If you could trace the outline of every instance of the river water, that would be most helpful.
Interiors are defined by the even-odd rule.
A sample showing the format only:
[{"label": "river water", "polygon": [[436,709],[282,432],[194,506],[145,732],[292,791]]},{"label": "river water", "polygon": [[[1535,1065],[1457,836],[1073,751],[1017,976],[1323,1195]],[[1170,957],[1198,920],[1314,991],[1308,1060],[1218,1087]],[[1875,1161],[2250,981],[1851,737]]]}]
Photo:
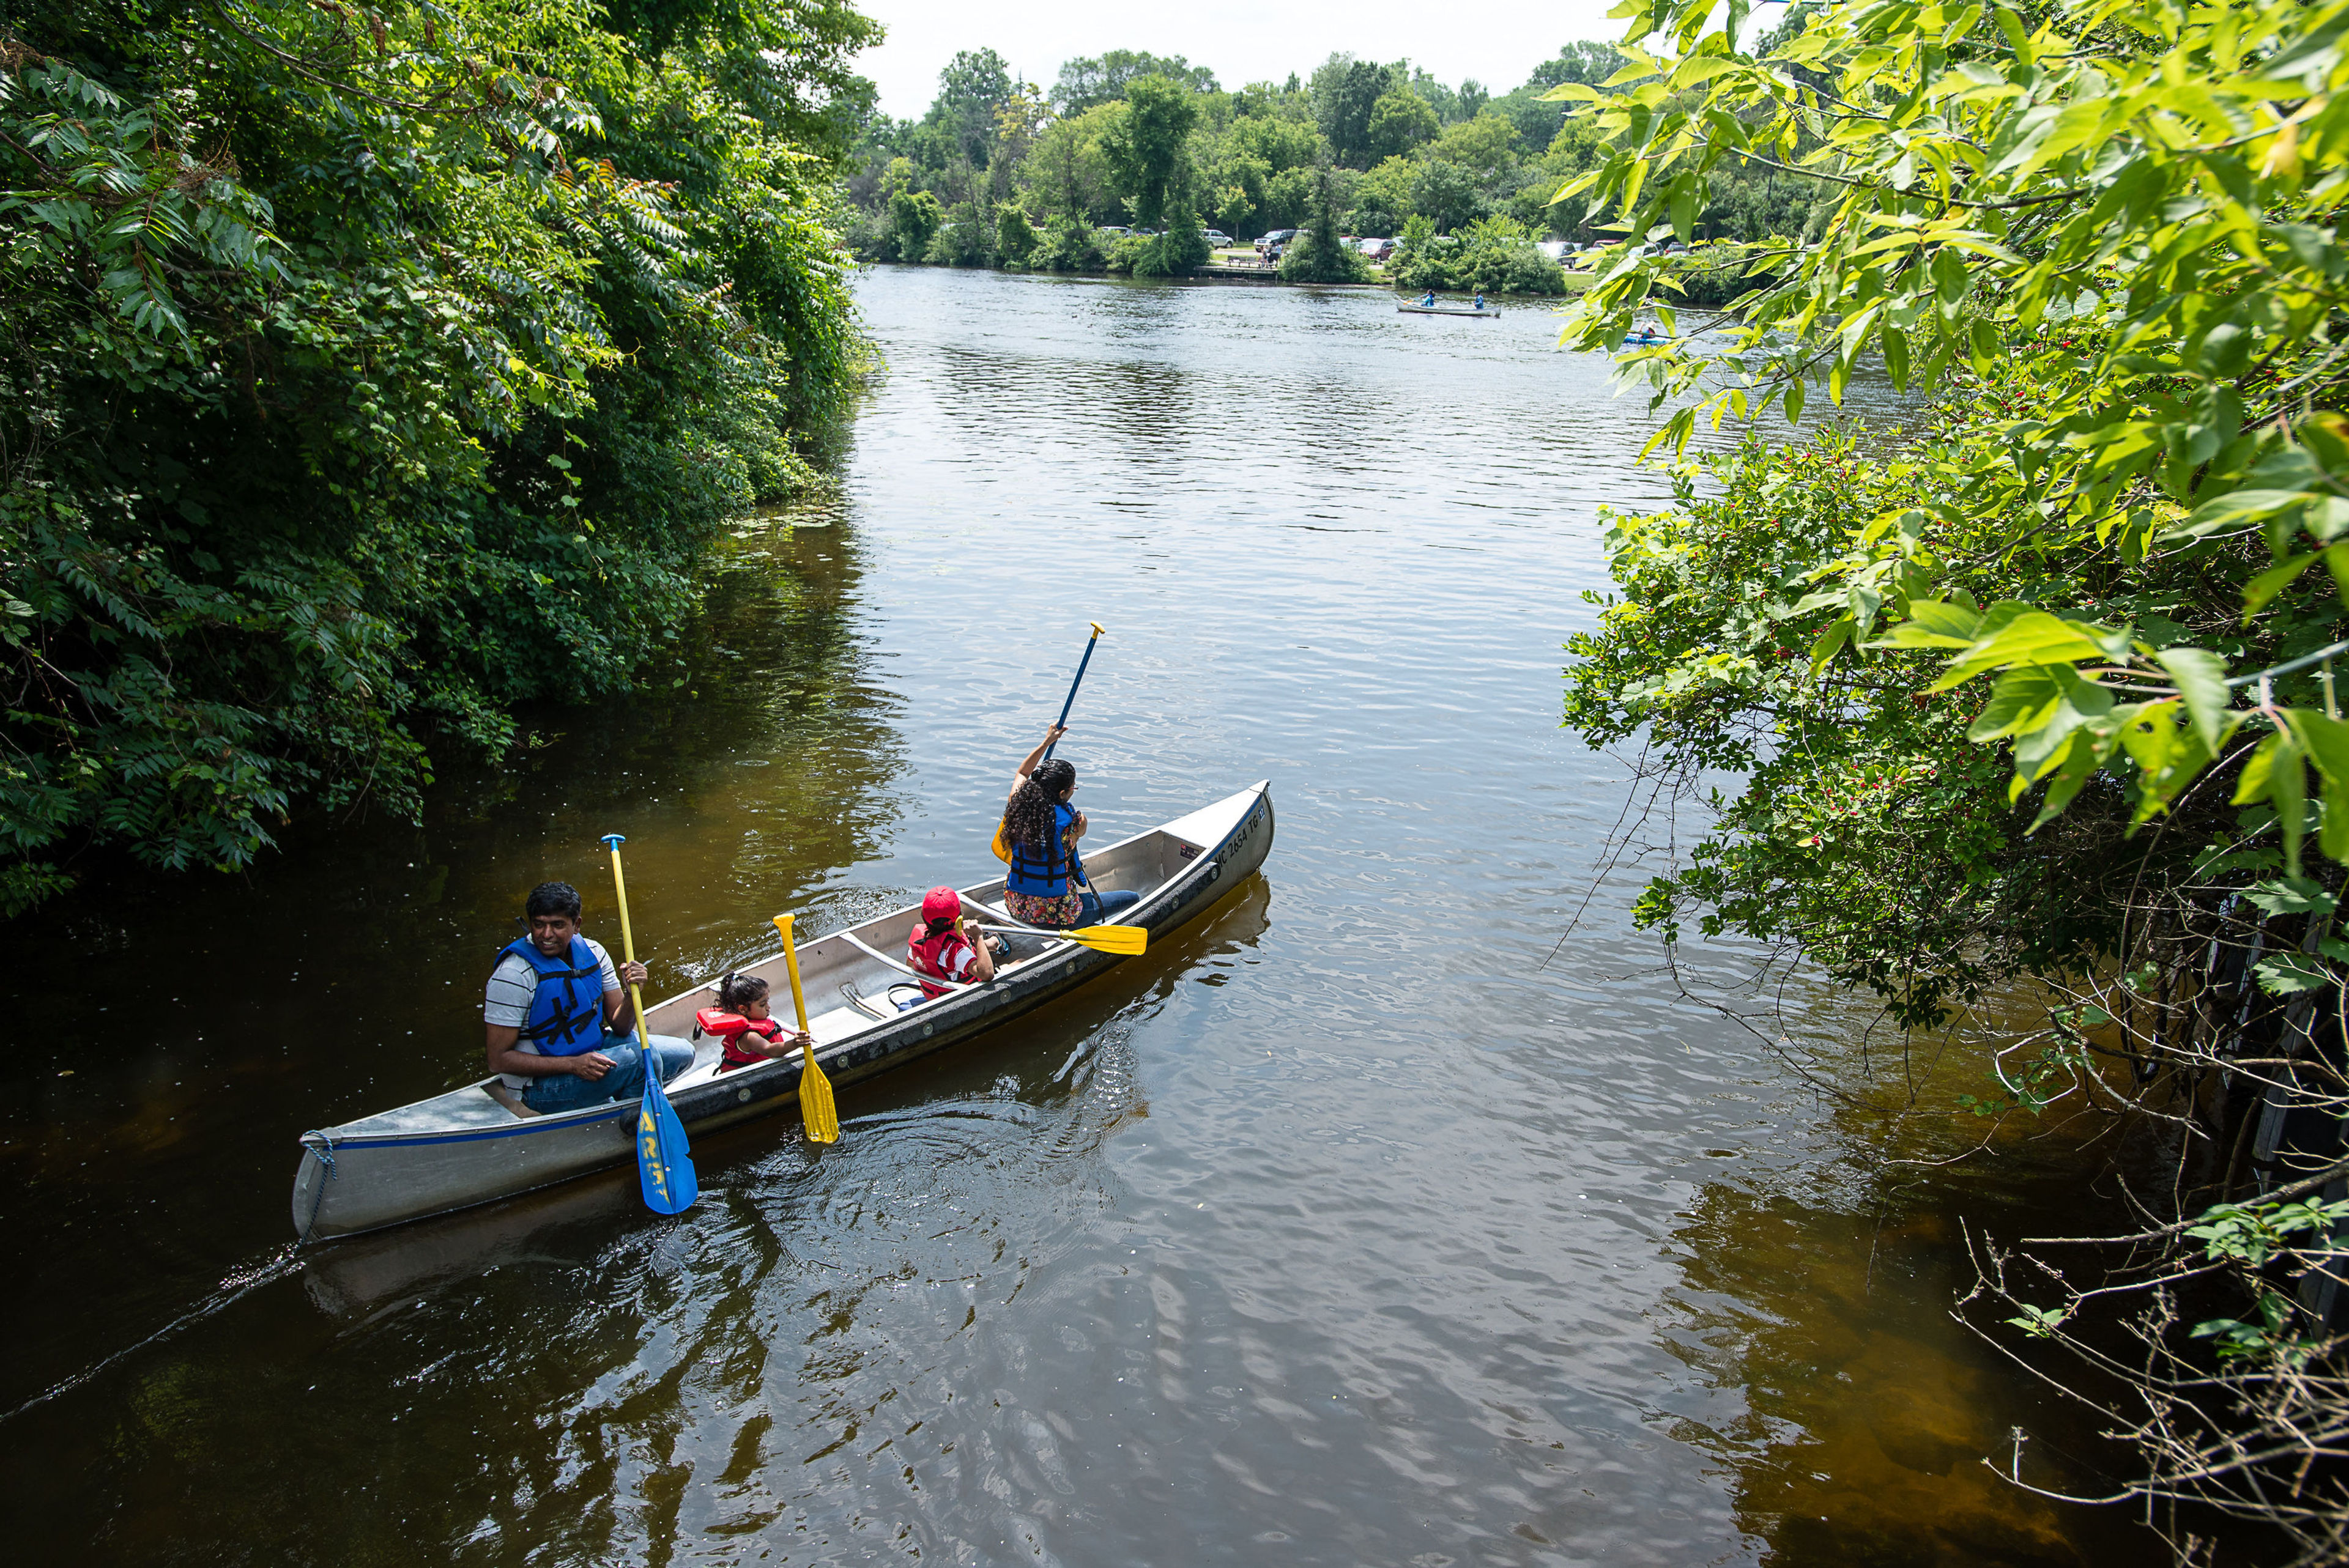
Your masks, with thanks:
[{"label": "river water", "polygon": [[[1136,284],[879,268],[859,293],[886,364],[845,438],[835,494],[746,527],[725,552],[691,660],[636,703],[539,716],[512,767],[448,769],[421,829],[365,820],[307,831],[247,879],[113,882],[14,931],[0,1230],[17,1274],[0,1406],[14,1562],[533,1563],[2089,1563],[2154,1550],[2125,1518],[2046,1501],[1992,1473],[1985,1457],[2040,1485],[2101,1488],[2117,1461],[2084,1418],[1951,1320],[1971,1227],[1994,1237],[2077,1228],[2098,1203],[2065,1150],[1937,1169],[1968,1135],[1943,1117],[1890,1132],[1804,1086],[1741,1026],[1682,993],[1625,917],[1635,875],[1607,879],[1551,963],[1629,795],[1622,765],[1558,729],[1560,645],[1604,580],[1599,507],[1663,500],[1661,479],[1633,465],[1648,419],[1535,308],[1487,322],[1402,316],[1377,292]],[[1056,708],[1090,620],[1107,624],[1066,744],[1098,837],[1118,838],[1269,776],[1280,826],[1268,865],[1195,928],[985,1042],[843,1094],[843,1141],[818,1156],[783,1119],[703,1139],[700,1203],[678,1221],[647,1216],[628,1172],[307,1253],[291,1248],[287,1194],[299,1132],[438,1091],[480,1071],[480,986],[530,884],[564,875],[585,890],[591,933],[616,940],[599,833],[626,832],[634,923],[663,995],[771,948],[776,911],[819,931],[988,870],[984,844],[1009,771]],[[1855,1083],[1860,1010],[1797,994],[1801,1027]],[[1736,999],[1746,954],[1695,948],[1690,987]]]}]

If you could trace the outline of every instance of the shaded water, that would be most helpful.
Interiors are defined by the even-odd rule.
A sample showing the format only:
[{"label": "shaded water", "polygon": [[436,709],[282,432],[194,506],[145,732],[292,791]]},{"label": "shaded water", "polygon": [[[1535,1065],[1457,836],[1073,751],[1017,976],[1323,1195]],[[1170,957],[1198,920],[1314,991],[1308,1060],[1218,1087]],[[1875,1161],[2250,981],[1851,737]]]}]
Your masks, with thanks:
[{"label": "shaded water", "polygon": [[[1621,768],[1557,728],[1560,643],[1603,578],[1596,507],[1660,500],[1640,410],[1533,310],[1486,322],[1399,316],[1378,293],[1133,285],[880,269],[860,289],[889,366],[855,423],[835,499],[744,531],[713,584],[709,642],[666,697],[543,719],[512,769],[446,779],[421,830],[367,822],[308,835],[250,879],[78,898],[15,939],[0,1227],[21,1278],[0,1399],[16,1562],[1255,1562],[1335,1563],[2087,1563],[2150,1550],[2127,1521],[2039,1501],[1990,1473],[2027,1428],[2026,1480],[2093,1487],[2114,1458],[2075,1417],[1949,1319],[1968,1273],[1960,1220],[2007,1235],[2078,1224],[2088,1200],[2066,1159],[1888,1175],[1875,1123],[1845,1123],[1719,1015],[1677,996],[1609,884],[1556,963],[1542,966],[1626,798]],[[777,910],[824,929],[989,867],[983,847],[1011,766],[1041,732],[1092,619],[1108,624],[1067,744],[1099,835],[1117,838],[1269,775],[1281,823],[1268,866],[1195,928],[990,1040],[845,1094],[843,1142],[818,1157],[781,1120],[701,1140],[702,1202],[679,1222],[647,1217],[626,1173],[299,1255],[286,1243],[297,1133],[439,1090],[480,1070],[480,985],[528,885],[561,874],[586,890],[591,932],[614,934],[598,833],[626,832],[635,922],[663,995],[770,947]],[[1698,978],[1734,989],[1735,954],[1696,953]],[[1926,1124],[1908,1151],[1938,1153],[1961,1134]]]}]

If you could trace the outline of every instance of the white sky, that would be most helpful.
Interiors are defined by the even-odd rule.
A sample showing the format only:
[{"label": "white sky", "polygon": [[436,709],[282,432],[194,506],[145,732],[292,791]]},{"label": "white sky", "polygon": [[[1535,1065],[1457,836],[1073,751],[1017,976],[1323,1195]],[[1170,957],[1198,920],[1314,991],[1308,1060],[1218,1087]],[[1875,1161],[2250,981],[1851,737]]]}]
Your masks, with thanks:
[{"label": "white sky", "polygon": [[1335,49],[1385,63],[1406,57],[1450,86],[1472,77],[1495,92],[1511,89],[1568,39],[1616,39],[1623,25],[1606,16],[1611,0],[1503,0],[1462,13],[1444,5],[1403,5],[1398,0],[1204,0],[1134,13],[1091,0],[1014,0],[990,6],[941,0],[857,0],[859,8],[888,26],[886,42],[859,57],[857,68],[878,85],[881,109],[898,119],[919,117],[935,95],[938,72],[957,51],[993,46],[1019,76],[1050,89],[1064,59],[1122,47],[1184,57],[1213,69],[1226,90],[1253,80],[1305,77]]}]

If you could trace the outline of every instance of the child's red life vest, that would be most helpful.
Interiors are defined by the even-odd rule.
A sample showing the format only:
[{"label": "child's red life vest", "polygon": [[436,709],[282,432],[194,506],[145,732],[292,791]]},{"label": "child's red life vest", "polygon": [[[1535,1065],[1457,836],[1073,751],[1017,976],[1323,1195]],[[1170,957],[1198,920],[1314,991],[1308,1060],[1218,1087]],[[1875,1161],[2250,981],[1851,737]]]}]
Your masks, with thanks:
[{"label": "child's red life vest", "polygon": [[744,1033],[755,1033],[764,1039],[772,1040],[782,1033],[781,1025],[774,1019],[752,1020],[715,1008],[700,1009],[695,1016],[701,1031],[722,1040],[721,1072],[737,1068],[760,1064],[773,1058],[742,1050],[740,1044]]},{"label": "child's red life vest", "polygon": [[[909,935],[908,951],[910,966],[926,975],[961,984],[957,973],[966,964],[963,955],[970,951],[970,944],[957,928],[951,927],[936,936],[929,935],[926,924],[916,924]],[[947,988],[922,980],[921,986],[926,999],[947,995]]]}]

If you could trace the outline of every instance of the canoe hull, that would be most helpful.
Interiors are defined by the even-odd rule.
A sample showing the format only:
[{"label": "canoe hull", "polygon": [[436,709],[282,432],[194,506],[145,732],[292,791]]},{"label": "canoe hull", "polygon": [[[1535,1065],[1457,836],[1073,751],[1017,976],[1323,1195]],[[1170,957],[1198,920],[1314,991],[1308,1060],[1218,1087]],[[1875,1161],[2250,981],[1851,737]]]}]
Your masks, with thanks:
[{"label": "canoe hull", "polygon": [[[627,1100],[558,1116],[525,1119],[482,1109],[462,1090],[388,1116],[305,1134],[290,1203],[296,1233],[305,1241],[361,1233],[502,1199],[633,1160],[637,1101]],[[974,987],[854,1028],[836,1041],[819,1026],[816,1057],[837,1090],[973,1038],[1085,984],[1125,960],[1071,944],[1054,942],[988,985]],[[1154,943],[1195,922],[1263,865],[1274,835],[1275,815],[1268,786],[1261,784],[1132,841],[1167,840],[1180,863],[1122,922],[1148,929]],[[797,1056],[716,1076],[696,1068],[667,1091],[680,1119],[696,1133],[796,1109],[802,1066]],[[819,985],[864,963],[829,936],[801,947],[812,1005]],[[648,1009],[654,1033],[684,1033],[707,986]],[[1174,831],[1205,818],[1224,830],[1210,841],[1194,843]],[[477,1125],[451,1126],[430,1109],[456,1101]],[[855,929],[867,930],[900,917],[893,915]],[[833,956],[812,961],[811,950],[827,950]]]}]

